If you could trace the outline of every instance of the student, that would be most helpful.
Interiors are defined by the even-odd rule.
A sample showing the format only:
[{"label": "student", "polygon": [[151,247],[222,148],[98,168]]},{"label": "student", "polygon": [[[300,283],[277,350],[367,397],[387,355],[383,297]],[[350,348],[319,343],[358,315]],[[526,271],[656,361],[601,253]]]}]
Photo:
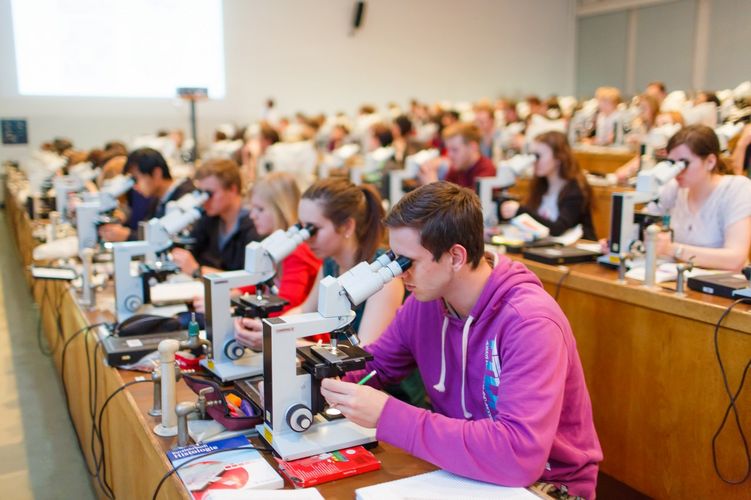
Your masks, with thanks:
[{"label": "student", "polygon": [[[403,197],[386,218],[392,251],[413,261],[402,277],[411,295],[381,337],[366,348],[375,358],[365,366],[378,374],[370,380],[374,386],[398,381],[417,365],[435,412],[413,407],[371,387],[333,379],[322,380],[322,395],[352,421],[367,428],[376,428],[376,437],[451,472],[495,484],[523,487],[542,479],[573,496],[594,497],[598,466],[602,454],[592,419],[592,410],[571,327],[556,302],[545,292],[538,278],[520,263],[501,256],[490,259],[484,253],[482,212],[478,197],[469,190],[442,181],[419,188]],[[345,380],[357,380],[362,373],[353,373]]]},{"label": "student", "polygon": [[597,145],[605,146],[614,144],[621,139],[618,136],[622,127],[621,118],[618,107],[622,100],[620,91],[614,87],[599,87],[596,91],[595,95],[598,105],[598,109],[596,117],[595,136],[588,141]]},{"label": "student", "polygon": [[[372,261],[380,253],[379,249],[385,232],[382,221],[384,214],[380,197],[373,187],[368,185],[356,186],[347,180],[339,178],[330,178],[316,182],[303,193],[298,212],[301,224],[312,224],[317,232],[308,240],[308,244],[315,255],[324,261],[310,294],[300,307],[288,310],[288,314],[313,312],[317,310],[318,296],[318,282],[324,277],[330,275],[336,277],[363,261]],[[357,315],[353,325],[362,343],[367,344],[374,341],[391,321],[403,300],[404,288],[400,280],[394,280],[355,309]],[[258,320],[245,319],[236,323],[237,337],[240,342],[251,348],[260,349],[262,344],[261,324]]]},{"label": "student", "polygon": [[260,239],[247,210],[242,207],[242,183],[239,167],[235,161],[227,159],[214,159],[203,163],[196,173],[195,178],[197,187],[211,195],[204,205],[205,214],[194,226],[191,232],[191,238],[196,242],[191,250],[176,248],[172,250],[172,257],[184,273],[197,277],[203,274],[228,270],[238,270],[244,268],[245,246],[249,243]]},{"label": "student", "polygon": [[556,131],[550,131],[537,136],[530,147],[530,151],[539,157],[535,163],[534,178],[531,183],[528,195],[522,204],[511,200],[503,202],[500,207],[500,214],[503,219],[509,219],[526,212],[536,220],[549,228],[551,236],[558,236],[576,225],[581,224],[584,238],[592,240],[596,238],[591,215],[592,191],[576,161],[565,135]]},{"label": "student", "polygon": [[[445,180],[466,187],[474,189],[476,180],[481,177],[492,177],[496,175],[496,168],[492,161],[481,154],[480,145],[482,138],[480,131],[476,125],[467,123],[457,123],[446,128],[442,135],[445,142],[446,150],[450,165]],[[421,183],[425,184],[439,180],[439,173],[440,161],[427,162],[421,168],[420,177]]]},{"label": "student", "polygon": [[141,148],[132,152],[126,160],[125,171],[133,176],[136,181],[136,186],[132,193],[127,196],[132,210],[130,218],[126,225],[114,224],[105,224],[99,227],[99,235],[104,241],[117,242],[137,239],[137,229],[139,221],[164,216],[167,203],[178,199],[186,193],[192,192],[195,188],[191,180],[177,180],[172,178],[169,168],[163,156],[153,148]]},{"label": "student", "polygon": [[684,128],[671,137],[667,145],[668,159],[685,161],[689,166],[661,190],[657,207],[659,212],[670,215],[670,224],[675,239],[671,241],[670,233],[661,233],[658,237],[658,254],[683,261],[692,260],[696,266],[733,271],[739,271],[747,261],[751,240],[751,178],[735,175],[722,175],[726,169],[720,154],[719,140],[712,129],[703,125],[692,125]]},{"label": "student", "polygon": [[[273,172],[255,183],[250,194],[250,216],[260,237],[265,238],[278,229],[287,230],[299,220],[297,210],[301,196],[299,188],[292,174],[285,172]],[[322,263],[312,252],[306,243],[302,243],[281,262],[274,281],[279,290],[278,295],[289,302],[284,310],[301,305],[312,289]],[[241,290],[252,292],[249,288]]]}]

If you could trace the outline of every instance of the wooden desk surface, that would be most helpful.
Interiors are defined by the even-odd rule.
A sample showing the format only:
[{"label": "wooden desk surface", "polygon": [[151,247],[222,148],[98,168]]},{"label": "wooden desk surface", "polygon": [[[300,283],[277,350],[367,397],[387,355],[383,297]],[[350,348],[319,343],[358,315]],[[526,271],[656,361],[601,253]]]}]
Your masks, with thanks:
[{"label": "wooden desk surface", "polygon": [[636,156],[636,152],[630,151],[624,148],[614,148],[590,146],[584,147],[576,147],[572,150],[581,168],[589,172],[601,174],[605,174],[615,172],[618,168],[626,163]]},{"label": "wooden desk surface", "polygon": [[[573,329],[592,402],[596,427],[604,453],[601,470],[653,498],[751,498],[751,484],[732,486],[722,482],[713,470],[711,440],[722,419],[728,404],[715,354],[713,339],[714,326],[732,300],[689,291],[685,298],[678,297],[669,289],[647,290],[634,282],[616,284],[616,272],[592,263],[556,267],[521,259],[538,276],[552,296],[560,282],[559,302]],[[731,388],[737,389],[744,368],[751,356],[751,306],[742,303],[727,316],[720,331],[720,348]],[[742,446],[731,419],[718,441],[718,464],[724,474],[731,478],[743,477],[745,461]],[[744,430],[751,429],[751,392],[746,388],[737,401]]]}]

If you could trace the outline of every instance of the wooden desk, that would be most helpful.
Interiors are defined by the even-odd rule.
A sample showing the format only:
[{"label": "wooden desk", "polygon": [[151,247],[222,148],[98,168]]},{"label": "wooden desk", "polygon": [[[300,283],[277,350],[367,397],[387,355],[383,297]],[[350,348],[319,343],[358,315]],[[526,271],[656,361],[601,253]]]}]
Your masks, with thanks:
[{"label": "wooden desk", "polygon": [[[751,483],[733,486],[722,482],[713,471],[711,441],[728,404],[714,351],[713,336],[714,325],[731,301],[690,291],[684,299],[667,290],[649,291],[634,283],[620,285],[615,282],[616,273],[593,263],[556,267],[525,260],[525,264],[540,277],[546,289],[552,294],[562,279],[559,301],[573,328],[593,406],[596,427],[604,453],[601,470],[647,495],[657,498],[751,498]],[[751,306],[740,304],[728,315],[720,332],[720,346],[731,389],[737,390],[743,368],[751,357]],[[742,477],[744,461],[741,443],[731,417],[718,443],[720,469],[731,478]],[[737,402],[746,434],[751,428],[751,390],[747,386]]]},{"label": "wooden desk", "polygon": [[636,152],[626,150],[625,148],[613,148],[593,146],[583,146],[573,148],[574,155],[583,170],[594,173],[603,174],[612,173],[636,156]]}]

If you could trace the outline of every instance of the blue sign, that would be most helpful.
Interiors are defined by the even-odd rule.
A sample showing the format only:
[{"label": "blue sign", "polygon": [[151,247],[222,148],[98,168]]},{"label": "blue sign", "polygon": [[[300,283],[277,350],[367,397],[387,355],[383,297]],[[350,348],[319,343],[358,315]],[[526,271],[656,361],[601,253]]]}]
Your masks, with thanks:
[{"label": "blue sign", "polygon": [[0,121],[2,133],[2,144],[6,145],[21,144],[28,144],[27,125],[27,120],[23,119],[2,119]]}]

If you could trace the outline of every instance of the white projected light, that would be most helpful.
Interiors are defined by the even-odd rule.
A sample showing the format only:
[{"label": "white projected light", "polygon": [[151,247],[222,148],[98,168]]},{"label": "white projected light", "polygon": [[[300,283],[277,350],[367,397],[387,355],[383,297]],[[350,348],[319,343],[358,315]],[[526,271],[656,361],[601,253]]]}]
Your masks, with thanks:
[{"label": "white projected light", "polygon": [[211,98],[223,98],[225,93],[222,0],[11,0],[19,94],[24,95],[136,97],[175,97],[177,87],[206,87]]}]

